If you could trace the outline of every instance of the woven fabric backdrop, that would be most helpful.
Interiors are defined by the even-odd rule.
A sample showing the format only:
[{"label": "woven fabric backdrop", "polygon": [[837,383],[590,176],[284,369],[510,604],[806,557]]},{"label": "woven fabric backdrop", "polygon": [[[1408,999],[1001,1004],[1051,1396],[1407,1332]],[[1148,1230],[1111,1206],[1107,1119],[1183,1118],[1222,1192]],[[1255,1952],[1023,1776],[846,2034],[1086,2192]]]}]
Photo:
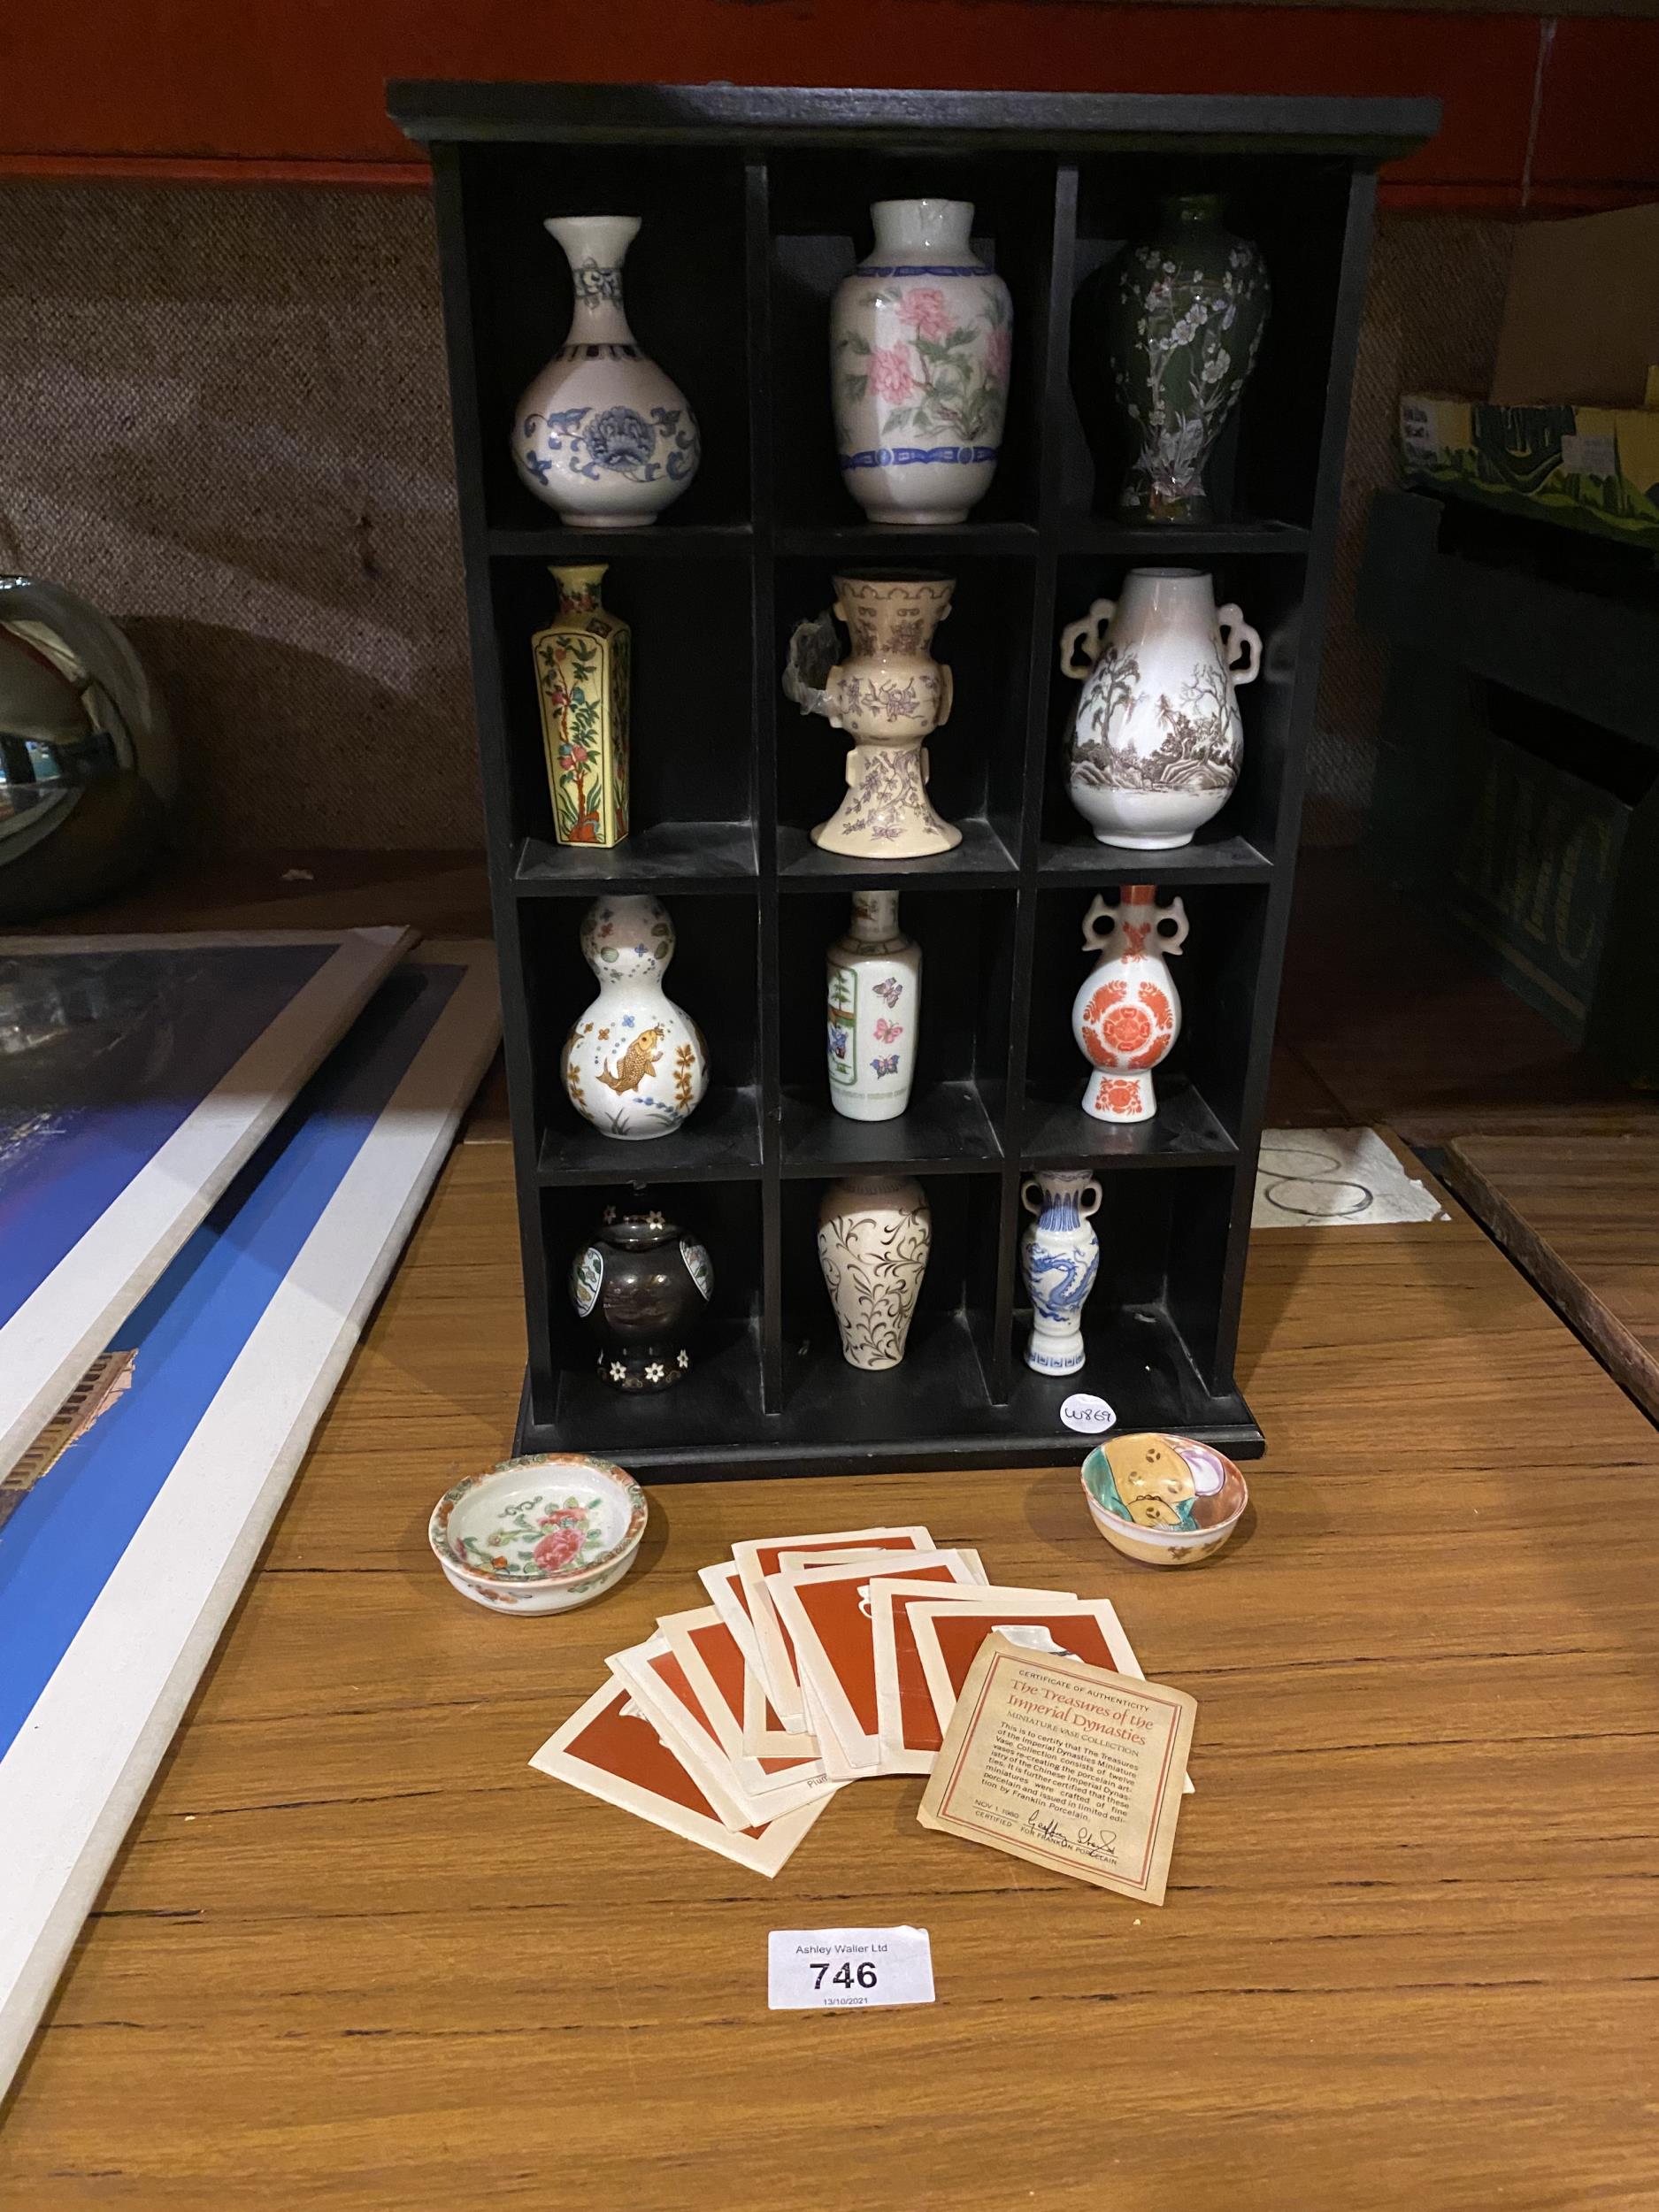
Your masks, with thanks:
[{"label": "woven fabric backdrop", "polygon": [[[424,196],[364,191],[9,182],[0,190],[0,563],[68,583],[124,622],[168,698],[188,762],[180,838],[192,850],[456,846],[481,841],[433,223]],[[1371,490],[1394,480],[1394,406],[1405,385],[1483,390],[1498,329],[1510,234],[1503,223],[1399,216],[1382,222],[1365,326],[1345,491],[1336,604],[1310,793],[1310,836],[1339,842],[1356,833],[1369,791],[1381,656],[1352,624],[1352,584]]]}]

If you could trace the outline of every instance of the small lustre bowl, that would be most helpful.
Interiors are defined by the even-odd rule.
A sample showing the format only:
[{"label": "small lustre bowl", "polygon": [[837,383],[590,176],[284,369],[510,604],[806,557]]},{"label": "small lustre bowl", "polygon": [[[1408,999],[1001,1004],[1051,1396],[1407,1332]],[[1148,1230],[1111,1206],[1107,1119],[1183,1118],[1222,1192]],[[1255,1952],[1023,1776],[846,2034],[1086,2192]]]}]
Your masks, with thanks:
[{"label": "small lustre bowl", "polygon": [[1111,1438],[1091,1452],[1082,1468],[1082,1484],[1092,1520],[1106,1541],[1125,1556],[1152,1566],[1192,1566],[1214,1555],[1233,1535],[1248,1501],[1248,1486],[1239,1467],[1210,1447],[1182,1437],[1148,1433]]}]

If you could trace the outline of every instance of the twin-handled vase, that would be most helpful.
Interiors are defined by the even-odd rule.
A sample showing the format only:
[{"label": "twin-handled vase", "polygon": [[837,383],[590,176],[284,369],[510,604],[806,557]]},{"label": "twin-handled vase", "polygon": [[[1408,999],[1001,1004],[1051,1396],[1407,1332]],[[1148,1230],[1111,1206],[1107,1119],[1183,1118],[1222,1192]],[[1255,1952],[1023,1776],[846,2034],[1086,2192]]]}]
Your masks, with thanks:
[{"label": "twin-handled vase", "polygon": [[1234,603],[1216,607],[1210,575],[1189,568],[1132,569],[1117,600],[1101,598],[1062,632],[1062,672],[1084,683],[1067,750],[1067,788],[1072,802],[1101,842],[1143,851],[1184,846],[1223,807],[1239,779],[1242,734],[1236,688],[1255,680],[1261,664],[1261,639]]},{"label": "twin-handled vase", "polygon": [[1083,947],[1098,956],[1074,997],[1071,1018],[1074,1036],[1091,1070],[1080,1101],[1085,1112],[1097,1120],[1135,1124],[1152,1118],[1157,1110],[1152,1071],[1167,1056],[1179,1033],[1182,1009],[1165,957],[1179,953],[1189,930],[1186,910],[1179,897],[1159,908],[1152,884],[1125,885],[1116,904],[1097,895],[1084,916]]}]

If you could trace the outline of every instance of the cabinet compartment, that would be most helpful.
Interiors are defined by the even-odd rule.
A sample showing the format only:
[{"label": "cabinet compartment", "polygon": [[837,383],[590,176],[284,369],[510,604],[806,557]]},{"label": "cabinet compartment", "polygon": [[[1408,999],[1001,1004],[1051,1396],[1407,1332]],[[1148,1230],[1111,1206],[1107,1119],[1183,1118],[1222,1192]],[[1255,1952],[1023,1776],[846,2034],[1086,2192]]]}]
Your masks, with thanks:
[{"label": "cabinet compartment", "polygon": [[791,1425],[810,1431],[830,1421],[855,1439],[970,1437],[992,1411],[990,1378],[999,1259],[1002,1177],[992,1173],[915,1177],[926,1194],[932,1219],[930,1254],[902,1364],[872,1373],[850,1367],[842,1356],[835,1317],[818,1261],[816,1241],[818,1208],[826,1184],[792,1181],[782,1191],[785,1405]]},{"label": "cabinet compartment", "polygon": [[1014,894],[943,890],[924,884],[901,887],[899,925],[922,949],[920,1017],[915,1079],[907,1111],[891,1121],[867,1124],[844,1118],[831,1106],[826,1072],[825,978],[826,949],[848,926],[851,901],[845,892],[791,897],[780,907],[780,968],[787,981],[780,1009],[781,1171],[787,1178],[864,1171],[962,1172],[1001,1160],[1000,1130],[1005,1118],[1016,916]]},{"label": "cabinet compartment", "polygon": [[[776,714],[780,866],[789,878],[899,882],[906,870],[930,879],[1014,880],[1026,742],[1028,674],[1033,647],[1034,572],[1030,561],[972,554],[919,560],[905,557],[904,530],[883,531],[881,546],[833,566],[818,558],[779,561],[773,595],[777,626],[775,664],[780,680],[795,624],[831,608],[837,572],[855,576],[911,572],[949,576],[955,583],[949,612],[933,634],[929,653],[952,673],[953,695],[949,718],[926,741],[929,796],[936,812],[964,833],[961,844],[949,852],[907,862],[861,862],[811,845],[810,831],[833,813],[845,792],[845,758],[853,741],[818,714],[806,714],[779,692]],[[836,624],[841,651],[848,650],[844,626]]]},{"label": "cabinet compartment", "polygon": [[663,887],[756,875],[756,744],[747,716],[731,713],[728,702],[743,696],[749,680],[749,565],[741,556],[702,559],[690,580],[677,564],[616,553],[608,545],[590,556],[607,565],[601,587],[604,608],[631,625],[630,837],[611,849],[556,844],[532,638],[557,618],[558,587],[550,570],[584,560],[582,549],[543,557],[498,558],[491,564],[518,875],[527,888],[601,887],[634,874]]},{"label": "cabinet compartment", "polygon": [[664,982],[669,997],[695,1021],[706,1039],[710,1074],[706,1094],[680,1128],[660,1137],[626,1141],[603,1133],[576,1111],[565,1091],[560,1071],[565,1040],[600,989],[580,949],[580,927],[590,899],[574,895],[523,903],[518,908],[518,932],[526,984],[530,1057],[539,1180],[658,1180],[680,1183],[758,1173],[761,1163],[757,914],[752,898],[733,895],[664,900],[676,933],[676,949]]},{"label": "cabinet compartment", "polygon": [[[1182,1165],[1236,1159],[1243,1135],[1244,1083],[1252,1049],[1255,983],[1261,962],[1266,891],[1163,884],[1150,865],[1125,872],[1123,856],[1099,849],[1108,864],[1089,888],[1043,890],[1038,901],[1024,1102],[1017,1147],[1031,1160],[1051,1164]],[[1089,1069],[1071,1029],[1072,1002],[1099,956],[1083,948],[1082,925],[1095,890],[1116,900],[1127,882],[1154,883],[1164,908],[1179,895],[1191,926],[1181,952],[1168,958],[1169,972],[1182,1006],[1179,1033],[1167,1057],[1152,1072],[1159,1110],[1152,1121],[1114,1125],[1085,1114],[1080,1102]],[[1135,855],[1139,863],[1155,863],[1162,855]]]},{"label": "cabinet compartment", "polygon": [[1104,1396],[1125,1429],[1171,1429],[1185,1434],[1191,1414],[1212,1396],[1217,1407],[1231,1395],[1231,1348],[1218,1345],[1215,1324],[1221,1307],[1234,1178],[1225,1164],[1176,1177],[1101,1175],[1102,1202],[1093,1221],[1102,1250],[1098,1279],[1083,1311],[1086,1366],[1069,1379],[1041,1376],[1024,1364],[1032,1314],[1022,1286],[1015,1317],[1015,1359],[1009,1410],[1014,1419],[1056,1426],[1060,1403],[1074,1391]]},{"label": "cabinet compartment", "polygon": [[1262,640],[1259,673],[1236,691],[1243,733],[1237,784],[1217,813],[1198,829],[1190,845],[1139,856],[1151,871],[1163,867],[1173,889],[1180,879],[1248,880],[1262,861],[1272,857],[1289,757],[1288,708],[1298,672],[1305,561],[1297,551],[1256,556],[1225,553],[1210,558],[1177,552],[1166,559],[1156,543],[1131,558],[1100,553],[1071,553],[1057,563],[1048,745],[1044,754],[1041,819],[1044,874],[1071,879],[1093,869],[1127,866],[1133,856],[1098,841],[1072,803],[1067,788],[1068,751],[1076,713],[1087,680],[1065,675],[1060,666],[1061,634],[1100,601],[1120,599],[1125,578],[1134,566],[1184,568],[1209,575],[1217,607],[1234,603]]},{"label": "cabinet compartment", "polygon": [[[779,520],[784,525],[856,525],[864,512],[842,480],[834,443],[827,329],[831,296],[872,247],[871,204],[882,199],[931,196],[972,202],[974,251],[1009,285],[1013,304],[1013,357],[1002,457],[990,490],[963,527],[969,531],[1037,516],[1037,460],[1042,407],[1041,339],[1050,293],[1054,173],[1051,163],[1031,156],[977,154],[926,146],[918,132],[913,153],[818,151],[779,155],[771,164],[770,304],[776,351],[799,365],[799,375],[780,380],[773,394],[773,474]],[[910,532],[897,526],[879,533],[902,543]]]},{"label": "cabinet compartment", "polygon": [[1261,249],[1271,289],[1271,308],[1256,367],[1233,419],[1224,428],[1204,474],[1217,524],[1308,525],[1313,518],[1326,396],[1325,372],[1331,354],[1350,178],[1344,160],[1317,156],[1233,157],[1210,152],[1181,157],[1151,156],[1085,158],[1079,165],[1065,396],[1056,423],[1072,504],[1081,512],[1110,519],[1134,449],[1112,398],[1110,365],[1098,327],[1114,265],[1125,248],[1154,236],[1161,198],[1180,192],[1219,195],[1225,228]]},{"label": "cabinet compartment", "polygon": [[[626,1463],[641,1448],[718,1454],[730,1439],[762,1425],[760,1338],[763,1300],[760,1187],[757,1179],[675,1187],[655,1178],[641,1159],[641,1179],[542,1192],[540,1218],[549,1268],[549,1379],[544,1393],[532,1389],[527,1424],[559,1434],[581,1434],[580,1448]],[[600,1224],[605,1208],[632,1209],[655,1204],[710,1254],[713,1278],[710,1304],[693,1341],[693,1366],[684,1380],[660,1393],[621,1394],[599,1376],[597,1344],[574,1310],[568,1287],[572,1261]],[[639,1154],[652,1150],[649,1144],[629,1148]]]},{"label": "cabinet compartment", "polygon": [[688,488],[650,528],[653,532],[749,521],[749,507],[748,382],[741,371],[747,341],[743,164],[730,150],[658,147],[639,155],[621,145],[576,150],[549,145],[496,143],[463,155],[483,497],[488,520],[497,528],[554,532],[562,529],[558,516],[518,480],[508,437],[518,396],[566,339],[573,296],[568,263],[543,219],[569,214],[637,214],[641,225],[623,266],[623,299],[636,342],[683,391],[702,434],[702,465]]}]

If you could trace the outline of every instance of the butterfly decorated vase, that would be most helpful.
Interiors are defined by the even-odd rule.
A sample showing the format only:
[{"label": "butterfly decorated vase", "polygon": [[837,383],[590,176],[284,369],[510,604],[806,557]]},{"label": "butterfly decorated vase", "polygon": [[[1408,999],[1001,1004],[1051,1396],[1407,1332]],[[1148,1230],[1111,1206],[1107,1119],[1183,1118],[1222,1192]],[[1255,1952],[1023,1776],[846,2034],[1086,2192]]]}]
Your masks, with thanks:
[{"label": "butterfly decorated vase", "polygon": [[812,841],[826,850],[865,858],[902,860],[953,849],[961,841],[961,831],[938,816],[928,796],[929,757],[924,740],[949,718],[955,695],[951,670],[930,657],[933,634],[949,615],[954,580],[930,575],[896,572],[834,579],[833,613],[848,628],[850,651],[816,683],[806,662],[821,650],[824,661],[834,649],[834,627],[826,617],[797,626],[783,688],[805,711],[821,715],[855,741],[844,764],[845,795],[833,815],[812,829]]},{"label": "butterfly decorated vase", "polygon": [[592,216],[549,219],[544,227],[561,245],[570,264],[574,296],[572,320],[565,343],[522,393],[517,405],[511,442],[515,465],[525,485],[570,524],[616,529],[647,525],[688,488],[701,458],[699,431],[685,396],[664,372],[642,354],[631,331],[623,304],[622,263],[641,224],[636,217]]},{"label": "butterfly decorated vase", "polygon": [[556,620],[532,638],[556,841],[560,844],[615,847],[628,835],[629,765],[628,734],[632,637],[629,625],[603,607],[601,592],[605,564],[552,567],[560,596]]},{"label": "butterfly decorated vase", "polygon": [[873,1176],[849,1177],[829,1187],[821,1201],[817,1240],[821,1268],[835,1315],[844,1358],[849,1365],[866,1371],[889,1370],[902,1363],[931,1248],[931,1212],[921,1184],[907,1178]]},{"label": "butterfly decorated vase", "polygon": [[575,1310],[598,1341],[598,1374],[615,1387],[625,1392],[654,1392],[672,1387],[691,1370],[695,1332],[712,1297],[712,1269],[706,1249],[657,1210],[624,1213],[607,1208],[600,1229],[572,1262],[569,1290]]},{"label": "butterfly decorated vase", "polygon": [[970,240],[973,207],[969,202],[926,198],[877,202],[871,209],[875,241],[870,254],[837,289],[830,311],[832,390],[839,463],[849,488],[873,522],[934,526],[959,523],[990,488],[1003,437],[1011,355],[1012,309],[1008,286],[976,255]]},{"label": "butterfly decorated vase", "polygon": [[1072,1006],[1072,1032],[1091,1071],[1081,1100],[1084,1111],[1102,1122],[1135,1123],[1151,1119],[1157,1111],[1152,1070],[1166,1057],[1179,1033],[1182,1009],[1165,957],[1179,952],[1189,928],[1180,898],[1160,909],[1155,886],[1125,885],[1116,906],[1097,895],[1084,916],[1083,949],[1097,953],[1096,964],[1078,991]]},{"label": "butterfly decorated vase", "polygon": [[1225,803],[1239,779],[1243,734],[1236,688],[1255,680],[1261,664],[1261,639],[1233,603],[1216,608],[1210,575],[1189,568],[1132,569],[1118,600],[1097,599],[1085,617],[1063,630],[1060,663],[1063,673],[1084,682],[1067,749],[1068,795],[1100,842],[1141,851],[1184,846]]},{"label": "butterfly decorated vase", "polygon": [[565,1088],[574,1108],[603,1133],[626,1140],[646,1140],[667,1134],[683,1124],[705,1094],[708,1078],[706,1046],[696,1023],[667,996],[662,979],[675,950],[673,926],[663,904],[648,895],[600,898],[588,908],[581,926],[581,951],[598,980],[598,995],[570,1032],[561,1061]]},{"label": "butterfly decorated vase", "polygon": [[853,894],[850,926],[828,949],[826,1052],[830,1102],[835,1112],[854,1120],[879,1123],[904,1113],[912,1087],[918,1034],[921,952],[899,926],[897,892],[873,890]]},{"label": "butterfly decorated vase", "polygon": [[1099,1242],[1089,1219],[1102,1202],[1101,1187],[1087,1171],[1043,1170],[1022,1185],[1022,1206],[1036,1218],[1025,1229],[1020,1246],[1022,1275],[1033,1305],[1033,1321],[1025,1356],[1027,1365],[1039,1373],[1063,1377],[1079,1371],[1085,1364],[1085,1348],[1080,1324],[1083,1307],[1095,1283],[1100,1260]]},{"label": "butterfly decorated vase", "polygon": [[1219,196],[1187,193],[1164,200],[1155,236],[1123,252],[1109,280],[1103,326],[1115,398],[1127,422],[1136,453],[1121,489],[1118,511],[1122,519],[1190,524],[1212,519],[1203,479],[1205,465],[1239,401],[1257,355],[1270,305],[1266,266],[1258,248],[1224,229]]}]

